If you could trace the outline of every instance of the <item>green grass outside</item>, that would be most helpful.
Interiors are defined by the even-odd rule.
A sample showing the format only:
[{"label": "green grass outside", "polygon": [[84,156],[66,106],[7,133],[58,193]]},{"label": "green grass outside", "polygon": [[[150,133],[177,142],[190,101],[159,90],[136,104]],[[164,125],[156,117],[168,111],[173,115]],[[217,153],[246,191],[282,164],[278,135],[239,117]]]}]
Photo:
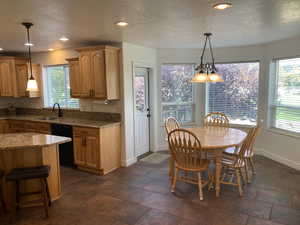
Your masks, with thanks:
[{"label": "green grass outside", "polygon": [[291,114],[291,112],[287,112],[287,111],[288,110],[284,109],[277,108],[276,113],[276,119],[292,121],[295,121],[300,122],[300,112],[296,111],[298,110],[293,110]]}]

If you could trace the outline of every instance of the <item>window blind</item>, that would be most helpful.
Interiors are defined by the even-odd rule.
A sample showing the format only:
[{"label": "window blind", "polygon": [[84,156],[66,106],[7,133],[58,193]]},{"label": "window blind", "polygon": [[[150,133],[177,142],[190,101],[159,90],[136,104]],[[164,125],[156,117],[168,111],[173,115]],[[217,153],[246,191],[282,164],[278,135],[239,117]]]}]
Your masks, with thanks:
[{"label": "window blind", "polygon": [[207,113],[214,112],[221,112],[227,115],[230,119],[230,123],[237,124],[255,124],[257,117],[258,95],[259,64],[259,62],[247,62],[243,63],[235,63],[217,64],[216,66],[220,75],[222,75],[224,82],[216,83],[209,83],[207,86]]},{"label": "window blind", "polygon": [[69,73],[69,69],[67,65],[61,65],[59,66],[47,66],[45,69],[46,74],[45,75],[45,106],[48,107],[52,107],[55,102],[59,103],[61,107],[66,108],[79,108],[79,100],[70,97],[70,88]]},{"label": "window blind", "polygon": [[275,61],[276,69],[276,79],[275,90],[273,96],[273,100],[271,105],[272,119],[272,127],[278,128],[294,132],[300,133],[300,58],[291,58],[289,59],[280,59]]}]

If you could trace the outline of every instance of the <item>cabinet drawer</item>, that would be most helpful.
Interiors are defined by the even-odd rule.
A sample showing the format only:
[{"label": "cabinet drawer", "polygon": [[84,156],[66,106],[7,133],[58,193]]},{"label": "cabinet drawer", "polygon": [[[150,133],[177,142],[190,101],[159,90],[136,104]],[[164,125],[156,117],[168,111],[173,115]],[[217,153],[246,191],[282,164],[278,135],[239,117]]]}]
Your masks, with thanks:
[{"label": "cabinet drawer", "polygon": [[25,127],[25,123],[27,122],[23,121],[12,120],[10,121],[9,122],[9,128],[12,129],[24,129]]},{"label": "cabinet drawer", "polygon": [[35,132],[40,132],[42,133],[46,132],[51,133],[51,125],[49,123],[33,122],[26,122],[26,129],[31,130],[33,130]]},{"label": "cabinet drawer", "polygon": [[90,136],[94,136],[98,137],[99,136],[99,132],[100,132],[98,128],[94,128],[80,127],[73,127],[73,131],[74,135],[79,135]]}]

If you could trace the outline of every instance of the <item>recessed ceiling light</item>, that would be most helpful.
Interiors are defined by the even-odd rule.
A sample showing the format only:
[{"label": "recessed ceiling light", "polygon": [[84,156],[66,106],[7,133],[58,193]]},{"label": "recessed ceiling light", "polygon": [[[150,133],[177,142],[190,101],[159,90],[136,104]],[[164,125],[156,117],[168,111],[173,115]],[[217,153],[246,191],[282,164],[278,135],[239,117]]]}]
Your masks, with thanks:
[{"label": "recessed ceiling light", "polygon": [[28,46],[34,46],[34,44],[32,43],[27,42],[23,45]]},{"label": "recessed ceiling light", "polygon": [[231,8],[232,6],[232,4],[228,2],[221,2],[223,3],[218,3],[214,5],[213,6],[214,9],[220,10],[224,10],[228,8]]},{"label": "recessed ceiling light", "polygon": [[64,36],[59,39],[61,41],[66,41],[70,40],[66,37]]},{"label": "recessed ceiling light", "polygon": [[49,48],[48,51],[54,51],[54,49],[53,48]]},{"label": "recessed ceiling light", "polygon": [[128,25],[128,22],[124,21],[120,21],[115,24],[122,27],[124,27]]},{"label": "recessed ceiling light", "polygon": [[0,47],[0,51],[3,51],[5,49],[1,48]]}]

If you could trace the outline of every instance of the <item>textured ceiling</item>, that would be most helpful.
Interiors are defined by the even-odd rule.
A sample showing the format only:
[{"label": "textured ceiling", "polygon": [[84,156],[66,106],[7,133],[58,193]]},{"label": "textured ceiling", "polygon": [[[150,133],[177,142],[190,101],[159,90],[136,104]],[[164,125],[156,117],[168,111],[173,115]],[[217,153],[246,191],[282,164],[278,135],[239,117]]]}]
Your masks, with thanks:
[{"label": "textured ceiling", "polygon": [[[150,47],[167,48],[200,47],[203,43],[203,32],[213,32],[213,44],[217,47],[259,44],[294,37],[300,35],[300,0],[231,0],[233,8],[218,12],[210,7],[219,0],[0,0],[0,47],[10,51],[24,51],[25,29],[19,24],[24,21],[29,21],[35,24],[31,31],[34,46],[32,51],[43,51],[49,48],[58,48],[75,47],[87,44],[92,44],[106,41],[113,42],[125,41]],[[122,18],[130,24],[125,28],[118,27],[113,24]],[[57,40],[65,34],[71,40],[64,43]]]}]

